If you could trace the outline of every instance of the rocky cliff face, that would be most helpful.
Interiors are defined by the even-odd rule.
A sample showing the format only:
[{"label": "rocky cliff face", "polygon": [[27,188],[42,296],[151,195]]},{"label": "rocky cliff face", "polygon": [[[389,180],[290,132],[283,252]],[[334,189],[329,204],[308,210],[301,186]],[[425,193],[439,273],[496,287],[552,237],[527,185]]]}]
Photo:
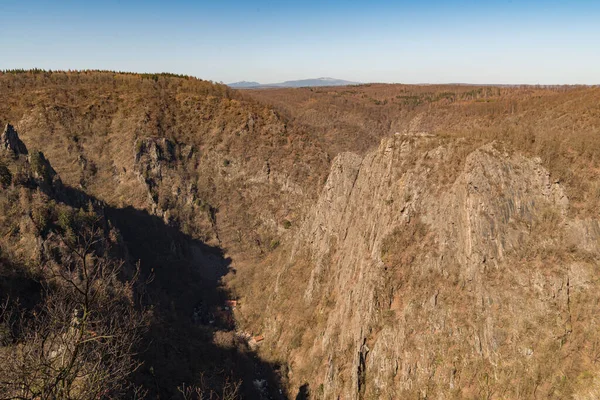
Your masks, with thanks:
[{"label": "rocky cliff face", "polygon": [[0,138],[0,142],[4,150],[12,152],[14,156],[18,156],[20,154],[27,154],[27,149],[25,145],[19,138],[17,133],[12,125],[7,124]]},{"label": "rocky cliff face", "polygon": [[[505,151],[497,143],[469,150],[467,143],[442,141],[435,138],[400,135],[383,140],[379,148],[363,157],[348,153],[338,155],[316,206],[310,212],[287,259],[278,271],[276,289],[267,308],[273,315],[264,324],[274,337],[298,339],[293,345],[282,339],[270,349],[290,359],[291,381],[297,385],[308,382],[316,398],[461,398],[512,398],[588,396],[596,391],[595,333],[598,328],[592,305],[597,301],[600,252],[600,226],[597,220],[580,220],[569,215],[569,202],[560,183],[553,181],[538,160]],[[301,298],[293,299],[309,310],[304,321],[289,322],[285,316],[293,286],[300,286]],[[298,270],[297,263],[310,266]],[[286,337],[292,331],[302,333]]]}]

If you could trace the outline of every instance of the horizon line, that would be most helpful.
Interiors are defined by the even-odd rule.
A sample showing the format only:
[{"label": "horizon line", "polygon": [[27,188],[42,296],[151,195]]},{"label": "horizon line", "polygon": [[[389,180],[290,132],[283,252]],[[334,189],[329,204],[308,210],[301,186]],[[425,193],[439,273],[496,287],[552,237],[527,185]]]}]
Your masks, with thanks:
[{"label": "horizon line", "polygon": [[[229,83],[202,78],[194,75],[163,71],[159,72],[149,72],[131,71],[87,68],[85,69],[46,69],[34,67],[32,68],[20,68],[0,69],[0,74],[37,73],[92,73],[90,72],[121,74],[124,75],[137,75],[162,76],[180,78],[190,78],[210,82],[227,86],[237,83],[248,82],[255,82],[266,88],[273,88],[288,89],[292,87],[269,86],[289,82],[324,79],[345,80],[331,77],[305,78],[288,80],[281,82],[264,84],[257,81],[242,80]],[[600,83],[497,83],[481,83],[459,82],[421,82],[417,83],[391,82],[380,82],[376,81],[364,82],[357,82],[346,85],[336,85],[328,86],[324,85],[319,87],[336,87],[370,85],[394,85],[433,86],[437,85],[442,86],[487,86],[496,87],[500,86],[509,87],[527,86],[538,87],[599,87]],[[244,88],[233,88],[234,89],[252,89],[252,87]]]}]

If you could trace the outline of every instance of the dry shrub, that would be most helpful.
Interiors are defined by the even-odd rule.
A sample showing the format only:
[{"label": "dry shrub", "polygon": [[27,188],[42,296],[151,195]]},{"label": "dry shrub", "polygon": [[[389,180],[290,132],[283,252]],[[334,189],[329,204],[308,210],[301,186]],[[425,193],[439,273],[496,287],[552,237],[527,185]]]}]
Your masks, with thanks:
[{"label": "dry shrub", "polygon": [[92,222],[89,213],[87,222],[69,237],[60,237],[58,242],[53,242],[52,258],[42,265],[39,279],[43,289],[43,300],[31,310],[20,309],[13,299],[7,299],[2,311],[5,326],[10,326],[11,337],[8,344],[0,353],[0,396],[4,398],[37,399],[76,399],[123,396],[130,387],[127,377],[141,364],[135,360],[136,348],[147,322],[147,314],[137,309],[133,294],[136,276],[126,282],[122,281],[122,262],[113,260],[101,253],[106,247],[100,219],[96,217]]}]

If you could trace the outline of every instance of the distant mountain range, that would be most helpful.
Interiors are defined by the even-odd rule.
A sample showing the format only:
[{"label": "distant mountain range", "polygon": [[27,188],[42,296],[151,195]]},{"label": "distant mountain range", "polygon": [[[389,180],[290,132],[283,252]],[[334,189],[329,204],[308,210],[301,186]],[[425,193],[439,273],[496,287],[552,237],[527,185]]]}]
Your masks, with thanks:
[{"label": "distant mountain range", "polygon": [[241,81],[239,82],[238,82],[227,84],[227,86],[234,88],[252,88],[259,87],[262,85],[258,82]]},{"label": "distant mountain range", "polygon": [[287,81],[279,83],[262,84],[258,82],[254,82],[242,81],[228,84],[229,87],[240,89],[280,87],[292,88],[303,87],[337,86],[355,85],[360,83],[332,78],[324,77],[322,78],[310,79]]}]

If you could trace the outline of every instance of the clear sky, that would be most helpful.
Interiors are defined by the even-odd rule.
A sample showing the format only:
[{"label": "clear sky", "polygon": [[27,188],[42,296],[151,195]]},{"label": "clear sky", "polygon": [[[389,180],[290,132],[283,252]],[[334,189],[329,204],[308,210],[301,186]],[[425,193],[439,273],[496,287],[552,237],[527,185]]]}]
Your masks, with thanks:
[{"label": "clear sky", "polygon": [[266,83],[323,76],[365,82],[446,83],[454,82],[481,83],[600,84],[600,0],[478,0],[346,1],[224,0],[201,1],[67,0],[0,0],[0,68],[93,69],[183,73],[215,81],[230,82],[244,80]]}]

